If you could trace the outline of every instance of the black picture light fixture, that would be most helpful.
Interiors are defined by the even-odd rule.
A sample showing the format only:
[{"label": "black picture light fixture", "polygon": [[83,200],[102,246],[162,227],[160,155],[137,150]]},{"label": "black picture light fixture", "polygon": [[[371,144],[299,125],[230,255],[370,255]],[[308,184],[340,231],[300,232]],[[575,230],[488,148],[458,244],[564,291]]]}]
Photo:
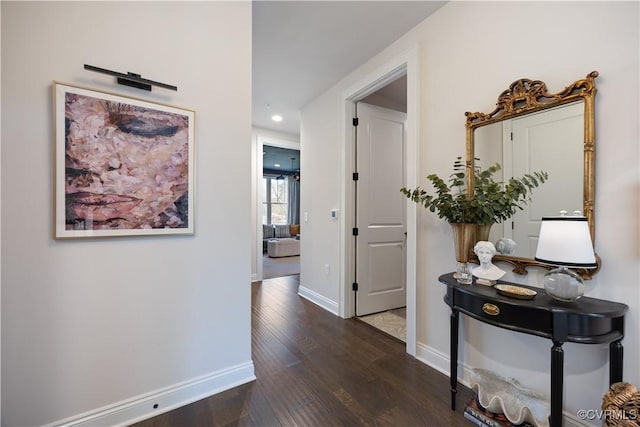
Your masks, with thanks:
[{"label": "black picture light fixture", "polygon": [[177,91],[177,86],[175,86],[146,79],[141,77],[141,75],[129,72],[126,74],[102,68],[86,64],[84,64],[84,69],[111,75],[117,77],[117,83],[128,86],[144,90],[151,91],[153,86],[156,86],[171,90]]}]

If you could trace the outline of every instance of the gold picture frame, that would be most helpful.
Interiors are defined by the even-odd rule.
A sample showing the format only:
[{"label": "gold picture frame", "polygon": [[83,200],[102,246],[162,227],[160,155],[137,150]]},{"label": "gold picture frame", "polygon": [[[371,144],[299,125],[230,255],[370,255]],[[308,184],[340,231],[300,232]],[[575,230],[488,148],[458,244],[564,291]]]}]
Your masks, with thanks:
[{"label": "gold picture frame", "polygon": [[[575,102],[582,102],[584,110],[583,135],[583,172],[582,176],[583,198],[583,213],[587,218],[593,244],[596,238],[595,222],[595,150],[596,146],[595,135],[595,96],[597,91],[595,80],[600,74],[596,71],[592,71],[584,78],[575,81],[557,93],[549,93],[546,83],[540,80],[520,79],[513,82],[498,97],[495,109],[489,113],[475,112],[466,112],[466,164],[469,198],[473,193],[473,171],[475,167],[475,132],[478,128],[531,113],[539,112]],[[530,258],[501,255],[496,255],[493,260],[507,262],[514,267],[513,272],[519,274],[527,274],[527,267],[532,266],[547,268],[552,268]],[[600,258],[596,256],[598,267],[594,269],[580,269],[576,270],[583,278],[588,279],[599,271],[601,264]]]}]

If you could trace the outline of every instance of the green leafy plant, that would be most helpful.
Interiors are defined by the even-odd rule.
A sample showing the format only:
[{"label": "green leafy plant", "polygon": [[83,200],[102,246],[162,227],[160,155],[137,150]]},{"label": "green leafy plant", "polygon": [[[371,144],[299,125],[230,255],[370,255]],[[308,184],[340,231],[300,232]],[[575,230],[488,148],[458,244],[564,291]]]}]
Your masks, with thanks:
[{"label": "green leafy plant", "polygon": [[453,163],[453,172],[449,178],[448,183],[436,174],[431,174],[426,177],[432,184],[435,189],[436,195],[430,195],[421,186],[412,190],[404,187],[400,190],[405,196],[451,223],[464,223],[487,224],[499,223],[511,217],[518,209],[522,210],[531,200],[531,194],[533,190],[548,179],[548,173],[541,171],[519,177],[512,177],[505,183],[497,181],[492,176],[501,169],[501,165],[497,163],[483,170],[478,167],[474,169],[474,180],[473,197],[468,197],[466,167],[459,156]]}]

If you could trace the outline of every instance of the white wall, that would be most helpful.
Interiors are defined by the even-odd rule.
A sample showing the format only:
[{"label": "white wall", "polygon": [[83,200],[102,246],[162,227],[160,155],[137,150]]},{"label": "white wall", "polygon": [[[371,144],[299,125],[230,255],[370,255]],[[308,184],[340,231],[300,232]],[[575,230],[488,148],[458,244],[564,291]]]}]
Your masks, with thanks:
[{"label": "white wall", "polygon": [[[74,421],[80,414],[105,416],[86,420],[89,425],[111,425],[162,411],[186,401],[205,396],[253,378],[250,337],[250,224],[251,72],[251,4],[247,2],[2,2],[2,405],[4,426],[35,426],[63,420]],[[56,241],[52,239],[53,133],[51,83],[53,79],[196,109],[196,146],[195,235]],[[121,71],[137,72],[147,78],[178,85],[178,92],[155,88],[151,93],[115,85],[113,77],[82,70],[85,63]],[[160,402],[154,413],[151,405]]]},{"label": "white wall", "polygon": [[[341,255],[335,249],[339,244],[339,230],[326,213],[339,204],[341,191],[340,148],[341,94],[351,85],[412,46],[419,45],[421,54],[421,185],[428,186],[427,173],[449,174],[453,160],[465,152],[465,111],[493,111],[498,96],[513,81],[522,77],[544,80],[551,92],[556,92],[595,69],[600,72],[596,102],[597,184],[596,226],[597,232],[596,250],[603,260],[603,268],[590,284],[590,296],[626,302],[630,308],[626,323],[624,379],[640,385],[639,315],[640,297],[639,197],[640,193],[638,131],[639,101],[639,11],[637,2],[451,2],[381,53],[306,106],[302,113],[301,142],[306,184],[311,189],[303,194],[301,210],[311,212],[302,247],[306,256],[301,263],[301,280],[306,287],[338,303],[339,274],[324,275],[320,270],[323,263],[338,266]],[[448,226],[434,215],[423,211],[420,219],[418,289],[418,356],[439,369],[448,372],[449,337],[448,325],[449,308],[441,301],[445,290],[437,276],[454,268],[453,243]],[[527,386],[549,393],[550,341],[506,331],[466,319],[463,324],[464,343],[459,357],[465,366],[491,369],[503,375],[515,377]],[[565,414],[575,416],[577,409],[598,409],[608,385],[608,346],[565,344]],[[539,285],[542,272],[537,270],[524,277],[507,277]]]},{"label": "white wall", "polygon": [[[341,109],[339,92],[332,90],[303,108],[301,116],[301,170],[305,171],[301,181],[305,189],[301,192],[300,209],[302,218],[301,225],[301,255],[300,264],[301,268],[300,279],[301,285],[331,301],[337,306],[339,299],[339,270],[340,260],[339,221],[332,220],[330,216],[331,209],[338,207],[344,212],[341,202],[341,139],[340,129]],[[329,265],[329,274],[326,274],[325,265]],[[305,222],[305,212],[309,214]]]}]

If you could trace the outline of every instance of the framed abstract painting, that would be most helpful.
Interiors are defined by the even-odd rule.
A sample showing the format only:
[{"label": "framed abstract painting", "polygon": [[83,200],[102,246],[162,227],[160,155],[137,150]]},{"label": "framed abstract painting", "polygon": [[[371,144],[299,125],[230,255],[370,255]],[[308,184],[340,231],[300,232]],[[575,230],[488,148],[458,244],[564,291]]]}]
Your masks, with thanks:
[{"label": "framed abstract painting", "polygon": [[53,86],[55,135],[55,238],[68,238],[181,234],[194,234],[194,143],[195,111],[55,82]]}]

